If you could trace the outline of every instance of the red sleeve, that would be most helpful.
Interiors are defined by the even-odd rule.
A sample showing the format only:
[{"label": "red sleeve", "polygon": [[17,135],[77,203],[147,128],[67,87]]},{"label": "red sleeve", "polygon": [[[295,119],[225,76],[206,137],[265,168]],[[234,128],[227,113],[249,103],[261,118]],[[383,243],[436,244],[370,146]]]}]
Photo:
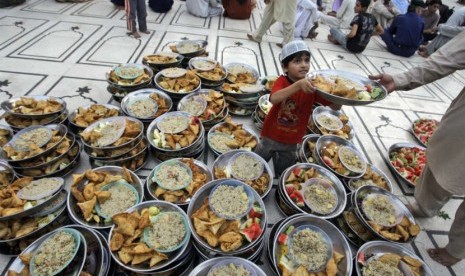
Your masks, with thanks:
[{"label": "red sleeve", "polygon": [[274,85],[273,86],[271,93],[270,91],[270,96],[274,94],[274,93],[283,89],[289,86],[288,82],[285,76],[281,75],[276,81]]}]

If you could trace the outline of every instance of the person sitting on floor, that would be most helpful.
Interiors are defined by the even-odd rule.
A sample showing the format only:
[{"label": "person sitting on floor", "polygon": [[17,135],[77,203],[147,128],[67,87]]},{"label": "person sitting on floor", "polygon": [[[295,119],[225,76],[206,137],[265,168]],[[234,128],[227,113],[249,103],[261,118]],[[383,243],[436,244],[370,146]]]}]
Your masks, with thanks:
[{"label": "person sitting on floor", "polygon": [[374,4],[371,12],[375,17],[380,25],[384,28],[390,27],[389,26],[395,16],[400,15],[400,11],[394,6],[391,0],[377,0]]},{"label": "person sitting on floor", "polygon": [[397,16],[390,25],[390,27],[385,29],[384,33],[380,36],[385,43],[389,52],[393,54],[405,57],[409,57],[413,55],[422,43],[423,39],[423,35],[424,24],[423,20],[419,15],[423,7],[425,7],[425,3],[421,0],[412,0],[408,8],[408,12],[406,14]]},{"label": "person sitting on floor", "polygon": [[223,13],[223,9],[219,3],[215,0],[186,0],[186,7],[188,12],[193,15],[196,16],[204,18],[211,17],[219,16]]},{"label": "person sitting on floor", "polygon": [[222,5],[224,9],[224,11],[223,16],[228,17],[232,19],[249,19],[253,9],[254,9],[256,5],[256,1],[252,0],[222,0]]},{"label": "person sitting on floor", "polygon": [[346,35],[342,30],[335,28],[330,28],[330,35],[328,35],[328,39],[335,44],[339,44],[349,51],[353,53],[361,53],[366,47],[369,42],[372,35],[378,35],[383,33],[383,29],[376,19],[373,15],[366,12],[372,0],[357,0],[354,10],[357,15],[353,19],[351,23],[351,29],[350,33]]},{"label": "person sitting on floor", "polygon": [[148,3],[149,6],[154,12],[159,13],[164,13],[168,12],[172,8],[174,1],[172,0],[149,0]]},{"label": "person sitting on floor", "polygon": [[331,27],[345,29],[349,29],[351,21],[355,15],[354,8],[356,0],[343,0],[343,1],[337,12],[335,16],[334,16],[330,13],[321,15],[321,23],[322,23]]},{"label": "person sitting on floor", "polygon": [[438,11],[440,6],[442,5],[442,1],[440,0],[431,0],[427,2],[427,8],[423,9],[421,15],[423,19],[425,24],[423,34],[423,38],[424,42],[427,42],[433,39],[437,36],[437,26],[439,22],[440,18],[440,16],[437,11]]}]

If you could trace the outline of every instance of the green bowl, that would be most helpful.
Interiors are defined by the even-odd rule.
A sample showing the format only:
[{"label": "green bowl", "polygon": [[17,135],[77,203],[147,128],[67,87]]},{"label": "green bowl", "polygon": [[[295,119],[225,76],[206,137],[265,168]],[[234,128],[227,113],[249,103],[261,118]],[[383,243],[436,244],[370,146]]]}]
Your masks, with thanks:
[{"label": "green bowl", "polygon": [[[30,262],[29,267],[30,272],[32,276],[39,276],[44,275],[51,276],[56,275],[65,269],[74,259],[78,251],[80,244],[81,240],[81,236],[80,232],[74,229],[68,228],[64,228],[54,233],[43,242],[41,244],[37,249],[34,254]],[[37,272],[36,259],[38,255],[42,250],[45,244],[53,239],[57,235],[63,232],[68,233],[74,238],[75,244],[74,250],[71,257],[58,269],[57,269],[50,274],[43,274]]]},{"label": "green bowl", "polygon": [[178,244],[170,248],[164,249],[160,249],[149,241],[149,236],[151,227],[146,227],[144,230],[143,235],[143,239],[146,244],[150,247],[154,249],[158,252],[165,253],[169,253],[177,250],[183,246],[190,238],[190,232],[188,224],[186,218],[181,214],[180,213],[171,211],[172,212],[163,212],[157,215],[152,219],[151,220],[151,225],[155,224],[161,219],[167,215],[175,215],[180,217],[183,223],[185,230],[186,233],[182,241]]},{"label": "green bowl", "polygon": [[[121,179],[120,180],[112,182],[108,184],[101,188],[102,191],[106,191],[115,186],[123,186],[134,192],[136,196],[135,202],[134,202],[133,206],[139,203],[139,194],[137,190],[130,184],[125,180]],[[106,220],[110,221],[111,219],[112,218],[102,211],[99,203],[98,200],[95,206],[95,210],[99,216],[103,217]]]}]

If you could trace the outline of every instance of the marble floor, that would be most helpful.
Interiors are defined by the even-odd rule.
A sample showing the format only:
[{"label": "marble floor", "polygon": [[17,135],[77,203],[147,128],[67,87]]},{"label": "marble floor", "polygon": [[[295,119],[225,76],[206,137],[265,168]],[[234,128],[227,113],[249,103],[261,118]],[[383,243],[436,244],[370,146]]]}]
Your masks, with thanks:
[{"label": "marble floor", "polygon": [[[127,36],[124,12],[115,8],[108,0],[96,0],[84,3],[59,3],[53,0],[27,0],[24,4],[15,7],[0,9],[0,101],[24,95],[51,95],[65,99],[69,110],[73,110],[79,106],[92,103],[114,103],[106,89],[105,73],[113,66],[120,63],[141,62],[142,56],[159,51],[169,51],[169,45],[182,39],[200,39],[208,41],[209,56],[224,64],[232,62],[245,62],[256,68],[262,76],[277,75],[282,72],[278,58],[280,50],[276,45],[281,39],[279,24],[274,25],[260,44],[247,40],[246,33],[256,29],[261,21],[264,5],[261,0],[249,20],[235,20],[219,17],[205,19],[194,17],[187,13],[184,1],[175,0],[172,10],[165,14],[157,14],[148,9],[147,21],[151,33],[138,39]],[[416,142],[410,131],[411,124],[415,119],[423,117],[440,119],[452,100],[465,84],[465,72],[461,71],[433,83],[408,92],[395,92],[381,102],[361,107],[344,107],[343,111],[350,117],[356,130],[354,142],[363,152],[369,161],[386,173],[394,184],[394,193],[406,202],[413,200],[412,189],[399,181],[388,169],[387,150],[395,142]],[[321,25],[316,41],[305,40],[312,50],[312,69],[336,69],[349,71],[362,75],[403,71],[423,61],[422,57],[416,55],[410,58],[404,58],[392,55],[385,50],[383,42],[378,38],[373,38],[363,54],[351,54],[327,41],[328,27]],[[429,258],[426,249],[445,245],[451,221],[437,218],[419,220],[423,230],[420,235],[409,247],[425,260],[437,275],[460,275],[465,269],[465,262],[461,262],[452,267],[440,266]],[[282,218],[271,195],[266,201],[269,210],[270,226]],[[455,210],[462,199],[454,198],[443,209],[450,217],[454,216]],[[155,163],[150,161],[138,174],[142,177],[147,176]],[[4,270],[10,260],[7,256],[0,256],[0,273]],[[252,125],[251,119],[246,117],[232,117],[236,121]],[[204,156],[206,163],[211,164],[215,158],[209,153]],[[84,171],[88,166],[84,161],[76,171]],[[262,266],[268,273],[267,260],[263,255]],[[459,7],[459,4],[446,0],[446,4]]]}]

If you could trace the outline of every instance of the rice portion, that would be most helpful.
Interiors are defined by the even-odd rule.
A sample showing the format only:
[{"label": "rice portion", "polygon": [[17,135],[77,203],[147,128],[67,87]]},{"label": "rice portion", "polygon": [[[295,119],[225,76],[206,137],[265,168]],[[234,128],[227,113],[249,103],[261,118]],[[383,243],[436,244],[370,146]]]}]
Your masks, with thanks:
[{"label": "rice portion", "polygon": [[129,208],[136,204],[136,195],[134,191],[123,185],[114,185],[107,190],[111,193],[111,197],[102,203],[100,205],[101,212],[105,214],[109,217],[111,217],[116,214],[126,211]]}]

